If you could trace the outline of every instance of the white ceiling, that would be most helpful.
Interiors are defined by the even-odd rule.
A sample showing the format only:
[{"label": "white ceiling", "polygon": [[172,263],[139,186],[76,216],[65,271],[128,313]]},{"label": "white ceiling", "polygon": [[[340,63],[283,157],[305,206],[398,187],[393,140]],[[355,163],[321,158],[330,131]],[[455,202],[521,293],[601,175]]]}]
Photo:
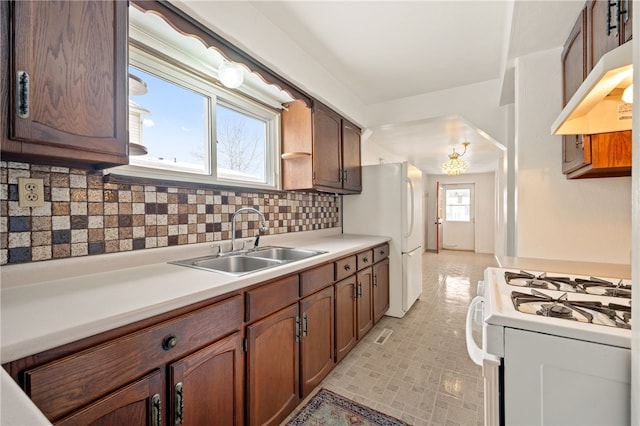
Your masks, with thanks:
[{"label": "white ceiling", "polygon": [[[504,104],[513,102],[513,62],[519,56],[562,46],[584,1],[517,0],[429,1],[295,1],[250,1],[246,2],[273,24],[320,64],[329,64],[325,69],[366,106],[491,80],[502,80],[502,90],[496,96]],[[499,144],[457,114],[444,117],[407,123],[396,123],[374,128],[369,140],[400,156],[408,158],[427,173],[439,173],[439,166],[446,158],[446,154],[460,137],[471,142],[465,159],[469,164],[469,172],[483,172],[495,170],[501,151]],[[183,0],[182,6],[206,21],[214,24],[216,16],[211,2]]]}]

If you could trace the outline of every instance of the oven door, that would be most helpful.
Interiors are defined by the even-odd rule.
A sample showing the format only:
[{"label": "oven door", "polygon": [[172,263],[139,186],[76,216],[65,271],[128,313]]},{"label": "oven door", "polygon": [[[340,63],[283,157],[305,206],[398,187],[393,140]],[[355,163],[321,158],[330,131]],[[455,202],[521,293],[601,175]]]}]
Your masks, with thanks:
[{"label": "oven door", "polygon": [[[485,299],[481,296],[476,296],[472,301],[468,309],[466,320],[466,329],[465,333],[467,350],[470,357],[473,362],[482,367],[484,383],[484,425],[500,425],[500,358],[486,352],[486,324],[484,321],[484,307]],[[482,347],[478,346],[474,338],[473,333],[478,327],[482,332]]]}]

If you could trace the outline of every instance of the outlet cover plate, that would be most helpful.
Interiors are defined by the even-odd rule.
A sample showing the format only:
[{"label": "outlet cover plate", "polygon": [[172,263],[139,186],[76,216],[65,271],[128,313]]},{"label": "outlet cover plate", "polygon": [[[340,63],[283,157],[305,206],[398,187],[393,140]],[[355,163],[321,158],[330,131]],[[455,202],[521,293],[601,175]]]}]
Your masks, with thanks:
[{"label": "outlet cover plate", "polygon": [[18,185],[19,207],[44,207],[44,184],[43,179],[37,178],[18,178]]}]

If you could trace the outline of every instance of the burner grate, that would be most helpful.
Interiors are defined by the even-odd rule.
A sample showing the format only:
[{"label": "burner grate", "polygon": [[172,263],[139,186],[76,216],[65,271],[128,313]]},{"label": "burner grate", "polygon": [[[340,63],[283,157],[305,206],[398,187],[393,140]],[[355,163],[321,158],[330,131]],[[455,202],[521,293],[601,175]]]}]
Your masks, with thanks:
[{"label": "burner grate", "polygon": [[596,277],[582,278],[577,278],[573,279],[567,276],[550,276],[546,273],[542,273],[538,275],[524,271],[517,272],[505,271],[504,275],[506,283],[513,286],[562,291],[572,293],[579,293],[631,299],[631,284],[625,284],[623,280],[620,280],[616,283]]},{"label": "burner grate", "polygon": [[535,289],[531,289],[531,294],[513,290],[511,297],[515,309],[524,313],[548,317],[572,320],[582,322],[608,326],[629,329],[631,328],[631,305],[627,305],[611,303],[605,305],[600,302],[588,301],[568,300],[567,292],[556,298]]}]

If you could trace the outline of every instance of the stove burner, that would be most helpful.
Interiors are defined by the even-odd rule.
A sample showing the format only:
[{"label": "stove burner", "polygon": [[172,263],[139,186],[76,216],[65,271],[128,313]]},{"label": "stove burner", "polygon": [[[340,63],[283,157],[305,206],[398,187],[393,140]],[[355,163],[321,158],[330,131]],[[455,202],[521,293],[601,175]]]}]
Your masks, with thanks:
[{"label": "stove burner", "polygon": [[535,289],[530,289],[531,294],[515,291],[511,292],[511,298],[516,311],[548,317],[573,320],[581,322],[630,329],[631,325],[631,306],[614,303],[604,304],[598,301],[588,300],[568,300],[568,293],[563,293],[560,297],[556,298]]},{"label": "stove burner", "polygon": [[542,273],[537,276],[531,273],[524,271],[517,272],[505,271],[504,276],[507,284],[515,286],[554,290],[575,293],[581,293],[614,297],[625,298],[631,299],[631,284],[625,284],[623,280],[619,280],[617,284],[597,277],[581,278],[577,278],[573,279],[567,276],[548,276],[547,273]]},{"label": "stove burner", "polygon": [[569,319],[573,318],[573,313],[571,309],[565,306],[556,304],[557,303],[549,304],[541,304],[541,309],[537,311],[538,316],[539,315],[558,318],[564,318]]}]

